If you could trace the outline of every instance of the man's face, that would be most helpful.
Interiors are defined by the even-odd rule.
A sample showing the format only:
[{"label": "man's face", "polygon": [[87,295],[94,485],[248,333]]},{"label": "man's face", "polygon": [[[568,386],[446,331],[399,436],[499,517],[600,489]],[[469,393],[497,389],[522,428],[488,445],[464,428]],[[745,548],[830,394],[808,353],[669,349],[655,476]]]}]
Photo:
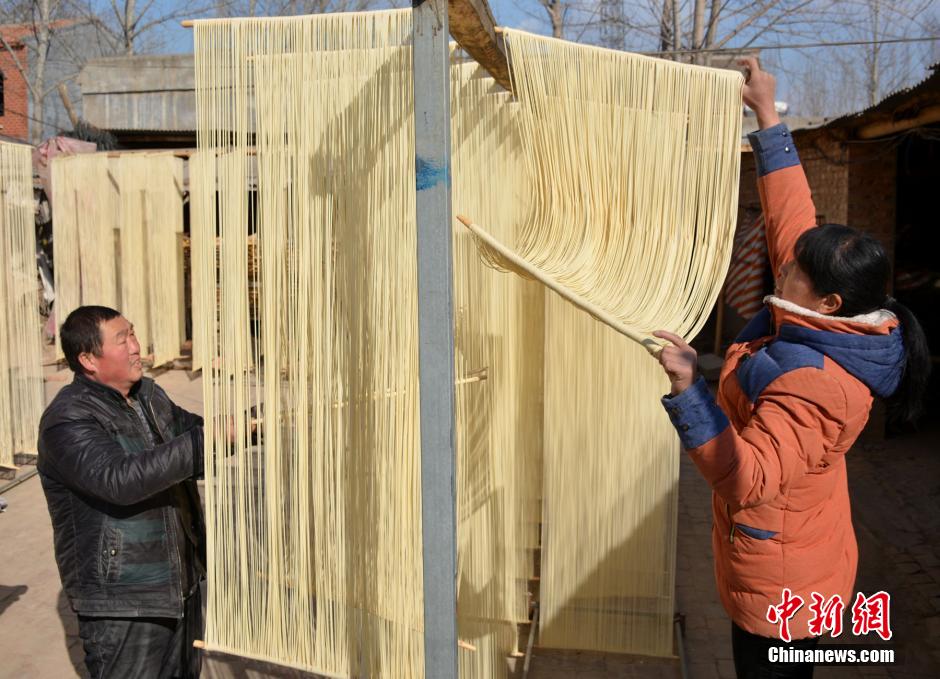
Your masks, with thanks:
[{"label": "man's face", "polygon": [[140,346],[135,334],[133,325],[122,315],[99,324],[102,347],[99,356],[87,353],[81,355],[80,360],[92,379],[113,388],[126,395],[133,384],[140,380],[143,374],[140,353]]}]

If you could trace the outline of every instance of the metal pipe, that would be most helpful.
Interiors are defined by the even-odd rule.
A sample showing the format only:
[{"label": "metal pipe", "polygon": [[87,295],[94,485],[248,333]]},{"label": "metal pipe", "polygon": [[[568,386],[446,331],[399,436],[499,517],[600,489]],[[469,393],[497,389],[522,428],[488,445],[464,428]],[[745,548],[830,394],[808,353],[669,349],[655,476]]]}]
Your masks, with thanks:
[{"label": "metal pipe", "polygon": [[0,494],[8,491],[33,477],[38,473],[38,469],[35,468],[30,471],[20,476],[1,488],[0,489]]},{"label": "metal pipe", "polygon": [[677,646],[680,665],[680,670],[682,679],[689,679],[689,675],[686,655],[684,643],[683,626],[684,616],[678,613],[674,619],[674,624],[677,642]]},{"label": "metal pipe", "polygon": [[539,603],[535,602],[533,606],[533,614],[525,656],[523,668],[522,679],[527,679],[529,671],[532,652],[534,645],[534,641],[539,618]]}]

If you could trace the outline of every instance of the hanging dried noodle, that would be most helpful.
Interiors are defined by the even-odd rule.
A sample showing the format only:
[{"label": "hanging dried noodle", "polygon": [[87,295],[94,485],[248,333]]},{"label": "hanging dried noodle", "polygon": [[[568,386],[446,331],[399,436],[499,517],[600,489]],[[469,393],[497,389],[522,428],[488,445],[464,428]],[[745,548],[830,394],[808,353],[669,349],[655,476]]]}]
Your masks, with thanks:
[{"label": "hanging dried noodle", "polygon": [[[669,387],[658,365],[645,354],[659,349],[650,332],[664,327],[691,338],[702,326],[717,295],[727,266],[736,211],[739,164],[741,77],[734,72],[700,68],[510,31],[504,33],[519,103],[519,124],[531,197],[521,233],[514,242],[476,228],[471,229],[484,258],[493,266],[539,280],[558,293],[547,296],[545,316],[544,456],[540,643],[549,647],[671,655],[678,457],[675,435],[657,400]],[[561,299],[569,301],[611,327],[597,323]]]},{"label": "hanging dried noodle", "polygon": [[121,211],[121,250],[120,265],[122,288],[122,313],[133,322],[142,346],[142,353],[153,355],[153,366],[160,366],[179,356],[181,343],[185,339],[184,296],[181,235],[183,231],[183,161],[169,153],[124,154],[111,162],[120,191]]},{"label": "hanging dried noodle", "polygon": [[[539,396],[542,381],[543,299],[542,287],[514,276],[500,275],[484,266],[468,233],[462,228],[454,234],[454,275],[457,407],[458,635],[476,646],[477,652],[460,651],[460,672],[463,677],[505,677],[508,655],[518,647],[516,623],[528,620],[528,579],[534,572],[533,556],[538,545],[539,501],[541,490],[542,410]],[[515,238],[524,217],[526,184],[518,125],[518,104],[474,63],[463,63],[451,67],[451,86],[453,205],[483,217],[501,237]]]},{"label": "hanging dried noodle", "polygon": [[547,647],[594,650],[662,656],[672,656],[678,467],[679,449],[673,429],[658,400],[670,388],[660,366],[639,346],[552,294],[546,298],[544,415],[545,429],[540,620],[539,643]]},{"label": "hanging dried noodle", "polygon": [[[211,648],[338,676],[422,676],[422,629],[413,126],[409,11],[289,18],[196,22],[196,45],[200,159],[191,168],[203,216],[219,195],[218,312],[194,320],[208,348],[203,356],[207,441],[206,494],[210,562],[207,642]],[[659,369],[641,350],[519,277],[501,275],[483,266],[462,226],[454,242],[458,477],[458,634],[478,649],[459,651],[461,676],[503,676],[506,656],[517,644],[515,623],[527,618],[526,582],[543,527],[543,644],[669,655],[671,646],[677,442],[655,399],[665,389]],[[454,209],[478,217],[498,242],[511,243],[546,272],[644,332],[662,326],[692,334],[701,323],[733,224],[721,222],[734,189],[714,173],[730,171],[728,111],[711,105],[704,71],[654,80],[655,63],[571,66],[604,70],[612,88],[637,89],[625,103],[584,102],[594,133],[610,135],[603,143],[563,125],[562,114],[520,92],[517,104],[471,64],[451,67]],[[193,245],[194,294],[206,310],[216,305],[215,253],[211,244]],[[650,112],[654,81],[677,101],[695,95],[706,117],[687,110]],[[585,59],[575,48],[547,58],[548,47],[525,56],[515,47],[514,61],[547,59],[543,73],[564,79],[556,61]],[[564,141],[533,142],[547,124],[593,146],[575,161]],[[649,285],[654,258],[667,256],[668,291]],[[257,280],[248,280],[248,237],[257,237],[261,256]],[[260,447],[248,444],[254,405],[260,408]],[[248,314],[249,286],[261,288],[257,319]],[[721,142],[705,144],[705,124],[722,125]],[[235,422],[235,446],[229,451],[225,422]],[[680,208],[671,204],[680,190],[690,192]],[[248,191],[257,175],[257,209]]]},{"label": "hanging dried noodle", "polygon": [[36,248],[32,178],[31,146],[0,142],[0,261],[4,262],[0,275],[0,302],[3,306],[0,316],[0,465],[13,466],[15,453],[36,453],[36,440],[39,419],[43,408],[43,391],[38,282],[35,256]]},{"label": "hanging dried noodle", "polygon": [[147,212],[145,225],[149,240],[148,270],[150,289],[149,299],[153,365],[159,366],[169,362],[180,355],[181,345],[186,338],[182,236],[183,232],[183,160],[170,154],[154,154],[149,156],[147,175],[149,186],[146,195]]},{"label": "hanging dried noodle", "polygon": [[[197,23],[196,34],[201,151],[219,155],[221,304],[219,321],[199,331],[210,343],[205,400],[214,435],[206,471],[211,566],[207,640],[211,647],[338,675],[417,676],[423,674],[416,319],[413,114],[409,11],[278,20]],[[541,412],[527,385],[541,383],[541,354],[525,347],[541,343],[541,293],[535,285],[487,271],[465,233],[456,238],[459,486],[459,634],[478,650],[461,650],[461,671],[468,676],[495,676],[505,671],[505,659],[516,643],[515,622],[526,620],[526,582],[537,540],[539,467],[526,458],[540,454]],[[515,236],[516,214],[497,205],[522,205],[515,185],[504,177],[475,171],[484,158],[514,160],[520,151],[508,98],[473,65],[453,68],[455,198],[489,216],[505,236]],[[244,191],[255,161],[248,142],[256,132],[261,296],[258,326],[246,321],[246,238],[255,228]],[[241,428],[233,456],[224,455],[221,423],[232,414],[242,428],[254,404],[262,405],[260,460],[248,448]],[[214,270],[211,249],[201,248],[204,270]],[[213,293],[204,283],[199,290],[210,304]],[[261,363],[259,379],[247,367]]]},{"label": "hanging dried noodle", "polygon": [[[52,164],[52,181],[54,200],[54,253],[56,288],[56,320],[60,326],[72,310],[83,305],[101,305],[118,309],[133,323],[145,355],[152,354],[154,366],[165,364],[178,356],[185,333],[183,272],[180,236],[183,231],[182,173],[183,161],[168,153],[133,153],[114,158],[105,152],[56,157]],[[62,359],[61,346],[57,335],[57,356]]]},{"label": "hanging dried noodle", "polygon": [[216,161],[214,152],[198,151],[189,157],[190,214],[191,236],[190,261],[192,300],[192,370],[207,368],[210,360],[210,348],[215,345],[208,334],[215,332],[216,324],[215,320],[216,302],[215,297],[210,298],[198,292],[217,289],[216,274],[218,265],[216,254],[217,219],[216,190]]},{"label": "hanging dried noodle", "polygon": [[147,197],[148,180],[147,176],[148,160],[144,155],[134,154],[112,159],[112,172],[119,185],[121,226],[120,233],[121,256],[119,262],[122,284],[121,311],[135,326],[135,333],[141,345],[141,352],[144,356],[150,353],[153,342],[150,299],[150,268],[157,267],[157,262],[150,259],[151,248],[147,225],[150,202]]},{"label": "hanging dried noodle", "polygon": [[[100,305],[120,309],[121,298],[118,267],[120,247],[117,232],[120,227],[120,200],[107,154],[88,154],[54,157],[51,170],[54,212],[53,254],[56,297],[54,306],[57,324],[61,325],[74,308],[84,305]],[[63,358],[59,337],[56,332],[57,358]]]},{"label": "hanging dried noodle", "polygon": [[[504,35],[521,112],[520,123],[532,185],[531,211],[519,240],[498,249],[487,243],[485,231],[478,240],[482,253],[495,266],[530,277],[545,276],[560,285],[566,293],[601,310],[615,328],[650,346],[652,330],[667,328],[687,337],[696,334],[707,318],[727,269],[736,211],[740,152],[741,75],[735,71],[711,69],[562,41],[508,29]],[[519,257],[513,260],[502,254],[508,249]]]}]

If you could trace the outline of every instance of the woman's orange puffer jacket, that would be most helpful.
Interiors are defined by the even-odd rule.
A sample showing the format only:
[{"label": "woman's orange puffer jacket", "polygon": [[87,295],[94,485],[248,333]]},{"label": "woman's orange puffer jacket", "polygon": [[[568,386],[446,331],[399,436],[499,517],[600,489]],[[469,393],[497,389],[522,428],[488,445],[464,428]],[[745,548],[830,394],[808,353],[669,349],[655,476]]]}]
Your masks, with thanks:
[{"label": "woman's orange puffer jacket", "polygon": [[[774,297],[767,297],[763,311],[751,321],[726,354],[716,403],[701,377],[689,390],[662,400],[689,455],[713,489],[713,545],[717,586],[725,609],[738,626],[754,634],[777,638],[781,629],[767,618],[768,608],[780,605],[784,587],[806,602],[789,622],[791,638],[807,638],[813,591],[828,600],[838,594],[847,608],[851,606],[858,553],[850,513],[845,456],[868,420],[874,394],[888,397],[897,387],[904,369],[904,348],[896,317],[886,309],[850,318],[825,316]],[[815,226],[815,207],[789,131],[780,124],[752,135],[770,258],[775,274],[794,256],[794,246],[801,233]]]}]

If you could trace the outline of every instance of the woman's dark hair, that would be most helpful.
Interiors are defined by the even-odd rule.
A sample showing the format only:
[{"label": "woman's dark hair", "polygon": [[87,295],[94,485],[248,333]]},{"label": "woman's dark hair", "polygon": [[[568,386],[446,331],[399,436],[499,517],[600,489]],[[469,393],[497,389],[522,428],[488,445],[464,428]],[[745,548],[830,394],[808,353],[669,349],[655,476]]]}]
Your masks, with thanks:
[{"label": "woman's dark hair", "polygon": [[100,324],[122,315],[117,311],[108,307],[98,306],[82,306],[71,312],[60,328],[60,341],[64,355],[69,366],[77,375],[84,372],[78,357],[83,353],[91,353],[97,356],[100,355],[102,344]]},{"label": "woman's dark hair", "polygon": [[888,400],[890,418],[895,421],[913,423],[920,414],[931,365],[927,339],[920,324],[909,309],[886,294],[891,268],[887,255],[881,243],[871,236],[851,227],[837,224],[826,224],[808,230],[801,235],[795,246],[796,261],[813,284],[814,292],[821,296],[838,293],[843,301],[838,316],[852,316],[886,308],[899,318],[905,351],[905,365],[902,379],[896,391]]}]

